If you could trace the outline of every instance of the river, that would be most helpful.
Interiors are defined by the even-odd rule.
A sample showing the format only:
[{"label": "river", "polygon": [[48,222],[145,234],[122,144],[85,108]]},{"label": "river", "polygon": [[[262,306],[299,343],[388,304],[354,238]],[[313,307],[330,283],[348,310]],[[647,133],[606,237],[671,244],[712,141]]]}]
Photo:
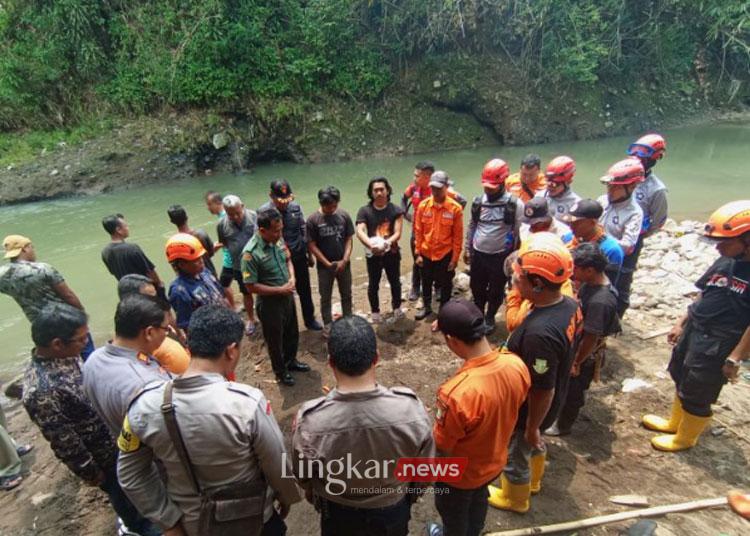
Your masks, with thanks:
[{"label": "river", "polygon": [[[480,192],[479,175],[485,161],[494,156],[505,158],[515,169],[525,153],[536,152],[542,156],[543,165],[556,155],[567,154],[575,158],[578,167],[573,187],[580,195],[596,197],[605,191],[598,179],[612,163],[622,158],[631,138],[616,137],[602,140],[560,143],[523,147],[493,147],[400,157],[378,158],[342,163],[305,165],[287,164],[260,165],[245,175],[217,175],[159,184],[97,196],[55,200],[0,208],[0,236],[23,234],[33,239],[39,260],[56,266],[79,296],[90,316],[90,327],[98,345],[111,336],[116,298],[116,282],[101,262],[100,251],[109,239],[100,224],[101,217],[122,211],[130,223],[132,242],[138,243],[156,264],[159,274],[168,283],[174,277],[163,253],[164,241],[175,231],[165,213],[171,203],[186,206],[192,227],[206,228],[215,239],[215,218],[206,211],[201,197],[209,189],[240,195],[249,207],[255,208],[266,201],[270,179],[282,177],[288,179],[306,215],[317,208],[317,190],[331,183],[342,190],[342,206],[354,217],[358,208],[366,202],[365,191],[368,180],[377,174],[388,177],[399,195],[410,181],[414,165],[418,160],[431,159],[452,177],[457,189],[469,197]],[[656,167],[656,172],[669,187],[670,215],[676,219],[702,219],[724,202],[748,196],[748,165],[750,141],[750,123],[721,123],[680,128],[664,132],[668,142],[667,157]],[[5,295],[0,295],[0,338],[4,349],[0,355],[0,378],[6,379],[17,371],[28,357],[31,346],[29,323],[15,302]],[[355,271],[362,273],[364,261],[355,259]],[[403,271],[408,271],[409,262],[404,262]],[[365,303],[354,305],[367,310]]]}]

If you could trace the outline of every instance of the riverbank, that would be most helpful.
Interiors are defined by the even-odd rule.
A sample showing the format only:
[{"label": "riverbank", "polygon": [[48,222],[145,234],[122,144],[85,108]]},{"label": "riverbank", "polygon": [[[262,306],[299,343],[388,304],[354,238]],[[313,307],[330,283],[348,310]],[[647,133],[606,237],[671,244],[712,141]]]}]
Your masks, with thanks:
[{"label": "riverbank", "polygon": [[[641,414],[648,410],[667,412],[674,388],[664,369],[671,353],[664,336],[691,297],[688,283],[716,258],[711,246],[698,241],[696,222],[668,223],[666,229],[648,240],[634,284],[635,307],[625,315],[625,334],[610,341],[601,383],[592,386],[589,399],[571,437],[548,438],[549,462],[541,493],[532,499],[532,510],[523,517],[490,509],[485,530],[540,525],[626,510],[607,501],[612,495],[633,494],[647,496],[651,506],[724,495],[731,488],[749,488],[747,427],[750,420],[749,378],[723,389],[712,423],[695,448],[678,454],[661,453],[650,448],[649,439],[653,434],[639,426]],[[114,518],[102,493],[82,485],[53,456],[47,444],[17,402],[8,407],[9,431],[19,442],[33,442],[37,448],[24,462],[28,477],[18,489],[0,495],[0,534],[19,536],[68,533],[94,536],[114,532]],[[430,411],[434,412],[436,388],[461,365],[445,346],[442,336],[430,332],[428,323],[412,321],[415,308],[411,303],[406,319],[377,326],[380,355],[379,380],[383,385],[407,385],[416,391]],[[253,338],[244,345],[238,379],[264,390],[286,437],[290,438],[292,418],[303,401],[319,396],[335,383],[326,362],[325,344],[319,333],[301,332],[300,359],[312,365],[311,373],[297,375],[298,383],[293,389],[276,384],[261,338]],[[748,524],[725,508],[664,517],[657,520],[660,535],[710,534],[743,535]],[[294,506],[287,520],[290,535],[317,535],[316,513],[305,503]],[[413,507],[411,533],[420,535],[426,522],[439,519],[429,495]],[[356,273],[354,280],[354,307],[363,315],[366,301],[366,274]],[[621,534],[625,523],[578,532],[591,535]],[[498,345],[508,336],[501,321],[490,342]],[[624,380],[641,379],[646,385],[634,391],[623,390]],[[673,276],[685,279],[685,284],[676,285]],[[380,300],[386,300],[387,290],[383,284]],[[646,301],[652,297],[658,299],[656,305]]]},{"label": "riverbank", "polygon": [[[133,118],[106,118],[85,131],[46,137],[35,155],[26,146],[15,162],[2,154],[0,173],[0,205],[77,195],[88,195],[141,185],[227,172],[250,173],[256,164],[272,161],[319,163],[487,146],[511,146],[569,140],[593,139],[623,134],[637,135],[647,130],[728,119],[748,120],[750,114],[741,99],[724,104],[709,95],[676,90],[665,91],[641,82],[625,90],[606,86],[577,93],[576,88],[527,87],[509,65],[481,57],[470,62],[447,61],[431,64],[405,75],[378,100],[367,104],[327,97],[316,101],[279,100],[272,103],[246,102],[231,107],[169,111]],[[505,80],[500,89],[493,80]]]}]

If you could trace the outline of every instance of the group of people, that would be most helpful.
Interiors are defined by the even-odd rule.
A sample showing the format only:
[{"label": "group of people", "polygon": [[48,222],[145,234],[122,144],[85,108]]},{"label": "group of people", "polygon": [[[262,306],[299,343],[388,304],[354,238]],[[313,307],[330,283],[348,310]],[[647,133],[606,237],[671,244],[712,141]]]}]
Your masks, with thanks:
[{"label": "group of people", "polygon": [[[129,227],[121,213],[105,217],[102,223],[111,240],[101,253],[105,266],[119,280],[113,339],[94,350],[83,305],[54,268],[37,260],[30,239],[15,234],[4,238],[7,264],[0,268],[0,291],[15,298],[30,320],[34,349],[24,378],[23,405],[60,459],[81,479],[106,491],[119,518],[119,534],[250,534],[279,535],[287,532],[283,518],[303,495],[319,512],[322,535],[407,535],[412,502],[431,491],[443,524],[429,524],[430,535],[480,535],[489,506],[519,513],[528,511],[548,465],[543,435],[571,434],[589,386],[603,366],[607,336],[618,334],[643,241],[667,221],[666,189],[652,169],[667,151],[664,137],[650,133],[629,146],[627,159],[615,163],[601,180],[608,192],[597,200],[580,198],[572,189],[576,163],[568,156],[555,157],[543,171],[538,155],[525,156],[516,175],[501,158],[490,159],[480,174],[483,193],[469,202],[454,189],[448,174],[420,161],[399,205],[392,202],[393,189],[386,177],[375,177],[366,185],[368,200],[353,220],[340,206],[341,192],[331,185],[318,191],[319,208],[306,220],[287,180],[271,182],[269,202],[253,212],[235,195],[205,194],[206,207],[219,218],[216,243],[203,231],[189,227],[185,208],[171,205],[167,215],[178,231],[166,242],[165,253],[176,275],[167,289],[143,250],[128,241]],[[673,452],[694,446],[711,416],[710,406],[750,352],[750,201],[736,201],[716,210],[705,227],[705,239],[715,241],[721,257],[696,284],[701,293],[668,337],[675,346],[669,368],[677,389],[670,419],[645,415],[643,426],[664,433],[651,441],[655,448]],[[405,220],[411,222],[412,279],[408,300],[423,300],[415,318],[428,320],[463,365],[438,388],[433,419],[412,389],[378,384],[379,353],[373,323],[383,322],[378,293],[383,271],[389,281],[393,322],[403,318],[400,241]],[[311,369],[298,359],[297,293],[306,329],[323,332],[336,385],[328,394],[302,404],[293,422],[290,453],[269,402],[259,389],[234,381],[244,339],[260,327],[277,382],[294,386],[294,373]],[[366,250],[370,320],[352,314],[352,242],[355,234]],[[465,461],[458,475],[431,485],[394,470],[405,459],[428,465],[440,459]],[[470,269],[472,300],[452,297],[453,276],[461,258]],[[503,303],[509,336],[500,349],[488,342]],[[316,266],[322,325],[315,318],[309,269]],[[334,317],[331,305],[334,281],[340,291],[342,314]],[[236,311],[232,282],[238,283],[247,320]],[[464,232],[464,207],[470,211]],[[433,289],[439,306],[433,313]]]}]

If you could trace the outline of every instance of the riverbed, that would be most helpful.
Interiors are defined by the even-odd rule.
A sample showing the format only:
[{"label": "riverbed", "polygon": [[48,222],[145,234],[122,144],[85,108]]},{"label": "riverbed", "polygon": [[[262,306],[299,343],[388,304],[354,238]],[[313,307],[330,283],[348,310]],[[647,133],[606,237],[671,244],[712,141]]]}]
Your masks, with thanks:
[{"label": "riverbed", "polygon": [[[623,157],[631,138],[616,137],[603,140],[560,143],[523,147],[487,147],[470,150],[313,165],[279,164],[261,165],[241,175],[213,175],[88,197],[73,198],[11,206],[0,208],[0,234],[24,234],[34,241],[39,259],[56,267],[80,297],[91,317],[90,326],[98,344],[111,336],[116,295],[115,281],[101,262],[100,251],[109,239],[99,223],[103,215],[121,211],[131,224],[131,241],[139,244],[156,264],[158,272],[167,283],[174,277],[163,255],[163,243],[174,230],[166,215],[167,206],[178,203],[186,207],[192,226],[205,228],[215,237],[215,218],[206,211],[202,201],[203,193],[209,189],[240,195],[249,207],[255,208],[267,200],[269,180],[280,177],[288,179],[306,214],[317,208],[316,195],[319,188],[330,183],[342,190],[342,207],[354,216],[364,202],[367,182],[372,176],[383,175],[391,180],[398,198],[410,180],[414,163],[428,158],[450,174],[460,191],[469,197],[480,192],[479,175],[483,164],[489,158],[499,156],[509,161],[514,169],[527,152],[538,152],[545,163],[558,154],[568,154],[576,159],[578,170],[573,187],[580,195],[595,197],[604,191],[598,180],[608,166]],[[750,123],[741,122],[685,127],[664,132],[668,140],[668,154],[655,171],[669,185],[671,217],[701,219],[722,203],[748,195],[747,153],[750,146]],[[16,371],[28,356],[31,345],[28,322],[12,299],[2,295],[0,299],[0,338],[3,342],[3,351],[0,355],[0,378],[6,379]],[[363,273],[364,261],[355,259],[354,272]],[[404,262],[402,270],[407,272],[410,263]],[[354,306],[366,309],[364,302]],[[362,256],[358,248],[355,258]]]}]

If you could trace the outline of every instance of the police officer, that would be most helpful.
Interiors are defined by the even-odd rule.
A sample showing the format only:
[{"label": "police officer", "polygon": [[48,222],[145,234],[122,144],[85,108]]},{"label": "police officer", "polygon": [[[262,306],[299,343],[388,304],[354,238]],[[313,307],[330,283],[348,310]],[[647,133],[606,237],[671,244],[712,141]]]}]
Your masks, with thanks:
[{"label": "police officer", "polygon": [[338,385],[327,396],[304,403],[296,416],[293,439],[295,473],[309,500],[314,503],[321,515],[321,535],[326,536],[407,536],[411,505],[414,495],[408,484],[397,479],[395,473],[396,461],[402,458],[433,457],[435,451],[430,420],[422,404],[413,391],[403,387],[386,388],[376,382],[378,356],[375,333],[365,319],[350,315],[333,322],[328,343],[329,362]]},{"label": "police officer", "polygon": [[504,183],[509,174],[509,168],[506,162],[500,159],[491,159],[483,168],[481,180],[484,194],[474,198],[471,208],[471,215],[466,235],[464,262],[471,265],[470,285],[474,302],[484,315],[486,332],[491,333],[495,326],[495,316],[504,299],[506,282],[504,271],[500,269],[508,255],[519,246],[519,232],[523,215],[523,204],[515,195],[506,193]]},{"label": "police officer", "polygon": [[299,337],[295,303],[293,297],[295,286],[295,273],[289,249],[282,240],[283,223],[281,213],[275,208],[268,208],[258,215],[258,232],[252,237],[243,250],[241,263],[243,279],[248,291],[258,295],[258,313],[260,317],[263,332],[274,372],[278,380],[285,385],[291,386],[296,383],[289,371],[307,372],[311,367],[296,360]]},{"label": "police officer", "polygon": [[513,433],[520,408],[526,398],[530,385],[530,374],[523,362],[515,355],[492,348],[485,337],[484,316],[475,304],[464,299],[452,299],[439,310],[437,325],[451,351],[463,360],[461,368],[438,389],[436,420],[433,430],[437,449],[442,455],[467,458],[468,464],[459,481],[449,483],[436,483],[435,505],[443,520],[443,533],[447,536],[478,536],[483,530],[487,509],[488,483],[499,475],[507,461],[508,444]]},{"label": "police officer", "polygon": [[653,169],[659,160],[665,156],[666,150],[666,141],[660,134],[648,134],[640,138],[628,147],[627,154],[640,160],[644,168],[645,174],[645,180],[636,186],[635,195],[636,200],[643,210],[644,216],[639,246],[636,251],[640,252],[643,239],[657,232],[665,223],[668,215],[667,189],[664,183],[653,173]]},{"label": "police officer", "polygon": [[531,388],[527,400],[521,408],[509,448],[508,461],[501,478],[501,488],[490,486],[490,505],[501,509],[524,513],[530,508],[530,494],[539,492],[544,471],[546,450],[541,434],[555,419],[566,391],[580,328],[581,312],[576,300],[561,293],[561,285],[572,276],[573,266],[571,254],[558,237],[550,233],[535,233],[523,244],[514,265],[513,285],[517,287],[522,297],[533,302],[533,307],[521,324],[511,335],[507,344],[508,350],[522,358],[531,375]]},{"label": "police officer", "polygon": [[547,189],[545,193],[552,216],[561,220],[564,215],[568,214],[572,205],[582,198],[570,188],[577,168],[575,162],[570,156],[559,156],[550,161],[545,172],[545,176],[547,183]]},{"label": "police officer", "polygon": [[600,220],[606,233],[614,237],[623,250],[625,255],[620,273],[615,284],[618,292],[618,313],[621,318],[629,306],[629,296],[638,256],[636,251],[643,221],[643,212],[633,195],[638,184],[644,180],[644,171],[639,159],[629,158],[620,161],[611,166],[605,176],[601,177],[600,181],[606,185],[607,193],[598,199],[604,210]]},{"label": "police officer", "polygon": [[[210,494],[219,488],[246,486],[258,488],[258,494],[245,504],[239,499],[233,513],[235,519],[247,520],[247,534],[260,534],[257,526],[263,524],[263,535],[284,535],[286,528],[283,520],[292,504],[300,499],[294,480],[282,476],[292,474],[285,462],[285,448],[282,435],[268,402],[261,391],[247,385],[229,382],[225,378],[238,365],[244,324],[238,315],[224,306],[207,305],[197,310],[191,318],[188,333],[188,344],[192,357],[188,371],[172,382],[156,382],[147,386],[132,401],[118,439],[119,451],[118,474],[121,485],[140,512],[164,529],[166,535],[200,536],[201,492]],[[188,459],[189,469],[183,462],[168,427],[162,405],[169,403],[170,393],[179,435]],[[155,460],[160,462],[166,473],[167,485],[160,477]],[[264,506],[256,511],[249,506],[259,502]]]},{"label": "police officer", "polygon": [[315,310],[311,293],[309,268],[314,265],[314,260],[307,248],[306,226],[304,217],[301,207],[296,201],[290,185],[285,179],[271,181],[269,194],[270,200],[259,208],[259,212],[274,207],[281,213],[283,222],[283,238],[291,254],[294,268],[296,283],[296,291],[299,299],[305,326],[311,331],[322,331],[322,326],[315,318]]},{"label": "police officer", "polygon": [[727,203],[713,213],[705,227],[704,238],[716,243],[716,248],[721,256],[695,284],[702,293],[669,333],[668,340],[674,347],[668,369],[676,387],[670,418],[666,419],[653,415],[644,416],[642,422],[646,428],[668,434],[652,438],[651,443],[654,448],[665,451],[679,451],[693,447],[711,419],[711,404],[715,403],[725,382],[736,380],[741,361],[748,359],[750,349],[750,199]]}]

